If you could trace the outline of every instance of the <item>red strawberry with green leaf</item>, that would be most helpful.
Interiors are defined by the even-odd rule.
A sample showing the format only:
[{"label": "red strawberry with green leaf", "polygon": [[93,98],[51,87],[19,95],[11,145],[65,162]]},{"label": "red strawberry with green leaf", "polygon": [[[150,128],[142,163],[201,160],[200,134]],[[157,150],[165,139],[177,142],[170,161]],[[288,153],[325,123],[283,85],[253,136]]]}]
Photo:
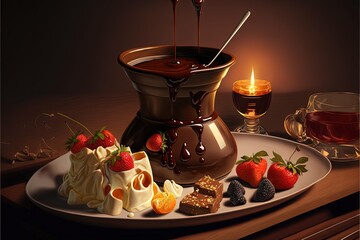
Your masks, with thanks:
[{"label": "red strawberry with green leaf", "polygon": [[240,179],[248,183],[253,187],[258,187],[258,186],[264,175],[266,171],[267,165],[267,161],[262,157],[268,156],[267,152],[265,151],[260,151],[250,156],[251,157],[245,155],[241,158],[242,160],[237,161],[236,173]]},{"label": "red strawberry with green leaf", "polygon": [[66,144],[67,150],[72,152],[73,153],[77,153],[81,151],[81,150],[87,146],[87,143],[88,139],[85,135],[80,132],[78,132],[71,137],[67,139]]},{"label": "red strawberry with green leaf", "polygon": [[111,146],[113,146],[115,143],[115,138],[114,136],[111,132],[104,128],[106,128],[107,127],[102,127],[100,130],[96,131],[94,135],[88,139],[88,148],[92,149],[92,150],[97,148],[97,147],[101,146],[105,148]]},{"label": "red strawberry with green leaf", "polygon": [[158,152],[160,151],[165,152],[166,148],[167,148],[166,141],[167,140],[164,133],[160,132],[154,134],[147,140],[146,144],[146,148],[149,150],[153,152]]},{"label": "red strawberry with green leaf", "polygon": [[134,161],[131,155],[130,151],[128,151],[126,147],[122,146],[117,150],[111,153],[111,155],[112,155],[108,161],[108,165],[111,170],[116,172],[120,172],[129,170],[133,168],[134,168]]},{"label": "red strawberry with green leaf", "polygon": [[290,161],[291,157],[294,155],[295,151],[300,151],[300,147],[299,149],[298,145],[288,160],[284,160],[278,153],[273,152],[274,156],[271,160],[273,162],[269,168],[267,175],[268,179],[272,182],[276,190],[286,190],[292,188],[298,180],[299,175],[307,171],[305,163],[308,161],[308,157],[300,157],[295,163],[295,164]]}]

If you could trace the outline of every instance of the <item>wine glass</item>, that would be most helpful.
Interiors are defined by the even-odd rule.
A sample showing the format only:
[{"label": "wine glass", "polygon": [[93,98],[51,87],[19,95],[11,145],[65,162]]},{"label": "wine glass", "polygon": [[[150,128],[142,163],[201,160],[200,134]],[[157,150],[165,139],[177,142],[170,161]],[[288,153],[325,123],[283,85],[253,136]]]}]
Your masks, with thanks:
[{"label": "wine glass", "polygon": [[241,126],[236,128],[234,131],[239,132],[251,133],[264,134],[268,134],[266,130],[260,125],[260,117],[265,114],[269,107],[271,102],[272,92],[271,85],[269,81],[265,80],[255,80],[252,75],[251,80],[241,80],[235,81],[233,85],[232,92],[233,103],[237,110],[244,118],[244,124]]}]

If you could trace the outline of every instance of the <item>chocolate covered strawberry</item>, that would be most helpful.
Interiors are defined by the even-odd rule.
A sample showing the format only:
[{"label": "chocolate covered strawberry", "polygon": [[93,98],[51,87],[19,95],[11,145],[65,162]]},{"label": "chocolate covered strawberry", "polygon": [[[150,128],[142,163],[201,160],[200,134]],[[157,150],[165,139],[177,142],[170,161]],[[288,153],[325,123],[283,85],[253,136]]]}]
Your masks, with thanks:
[{"label": "chocolate covered strawberry", "polygon": [[77,153],[81,151],[81,150],[87,146],[87,142],[88,138],[83,134],[79,132],[75,134],[72,137],[68,138],[66,144],[67,150],[72,152],[73,153]]},{"label": "chocolate covered strawberry", "polygon": [[274,156],[271,160],[273,162],[269,168],[267,175],[268,179],[272,182],[276,190],[286,190],[292,188],[295,184],[302,173],[307,172],[305,163],[308,161],[308,157],[301,157],[294,163],[290,161],[291,157],[293,156],[296,151],[300,151],[300,147],[299,149],[298,145],[288,160],[284,160],[278,153],[273,152]]},{"label": "chocolate covered strawberry", "polygon": [[131,169],[134,168],[134,161],[131,155],[130,151],[128,151],[126,147],[122,146],[118,150],[111,153],[111,155],[112,155],[108,161],[108,166],[112,171],[119,172],[126,171]]},{"label": "chocolate covered strawberry", "polygon": [[147,140],[146,144],[146,148],[151,151],[154,152],[161,152],[159,151],[165,152],[166,148],[167,148],[166,141],[167,140],[164,133],[160,132],[154,134]]},{"label": "chocolate covered strawberry", "polygon": [[267,167],[267,161],[262,157],[268,156],[267,152],[265,151],[260,151],[251,156],[247,156],[245,155],[235,164],[238,164],[236,168],[236,172],[239,178],[244,181],[248,183],[253,187],[258,187],[258,186],[264,175],[266,171]]},{"label": "chocolate covered strawberry", "polygon": [[104,148],[112,146],[115,144],[115,138],[113,134],[104,127],[99,130],[95,132],[95,134],[88,139],[88,148],[93,150],[100,146],[104,147]]}]

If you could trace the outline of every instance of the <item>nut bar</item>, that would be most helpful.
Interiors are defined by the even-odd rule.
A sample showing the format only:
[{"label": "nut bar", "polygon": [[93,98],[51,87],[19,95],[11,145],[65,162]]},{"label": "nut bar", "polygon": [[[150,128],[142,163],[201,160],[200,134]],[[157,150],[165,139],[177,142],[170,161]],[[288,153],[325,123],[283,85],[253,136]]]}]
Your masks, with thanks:
[{"label": "nut bar", "polygon": [[202,194],[211,196],[215,198],[220,198],[220,202],[221,201],[223,193],[223,184],[207,175],[197,181],[194,185],[194,190],[199,193]]},{"label": "nut bar", "polygon": [[191,215],[197,215],[202,214],[213,213],[217,212],[220,206],[220,202],[222,201],[223,195],[223,184],[216,180],[215,180],[209,176],[204,176],[195,183],[194,187],[194,191],[191,193],[186,195],[180,202],[179,211]]},{"label": "nut bar", "polygon": [[180,202],[180,204],[179,211],[186,214],[193,215],[197,215],[211,213],[215,213],[219,209],[221,200],[220,198],[215,198],[211,196],[202,194],[196,192],[192,192],[192,193],[186,195]]}]

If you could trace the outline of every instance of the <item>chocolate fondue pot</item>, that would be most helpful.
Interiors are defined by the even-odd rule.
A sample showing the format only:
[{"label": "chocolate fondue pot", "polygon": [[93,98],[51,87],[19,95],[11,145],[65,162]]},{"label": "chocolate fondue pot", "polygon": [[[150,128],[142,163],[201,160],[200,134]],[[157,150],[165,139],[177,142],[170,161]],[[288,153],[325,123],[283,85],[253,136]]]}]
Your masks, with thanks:
[{"label": "chocolate fondue pot", "polygon": [[[125,70],[139,96],[140,104],[140,109],[135,117],[123,134],[121,144],[129,146],[133,152],[145,150],[149,157],[155,182],[162,183],[167,179],[183,185],[192,184],[205,175],[209,175],[213,178],[220,179],[226,176],[233,169],[237,155],[237,148],[234,138],[225,124],[214,109],[216,92],[222,80],[231,66],[235,61],[234,57],[225,53],[221,53],[210,67],[204,67],[218,51],[218,49],[199,47],[176,47],[176,53],[177,59],[173,59],[174,53],[174,46],[155,46],[128,50],[119,55],[119,61]],[[157,152],[152,152],[146,148],[146,143],[150,136],[161,131],[166,137],[166,150]],[[156,61],[160,61],[160,66],[152,63]]]}]

